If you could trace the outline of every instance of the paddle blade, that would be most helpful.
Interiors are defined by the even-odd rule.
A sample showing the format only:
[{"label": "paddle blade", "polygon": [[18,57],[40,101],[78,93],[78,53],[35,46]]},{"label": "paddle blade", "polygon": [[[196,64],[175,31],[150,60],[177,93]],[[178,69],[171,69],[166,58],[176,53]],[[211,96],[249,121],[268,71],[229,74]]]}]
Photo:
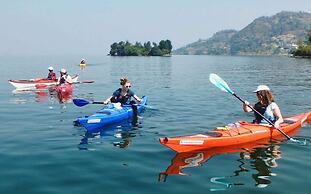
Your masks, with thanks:
[{"label": "paddle blade", "polygon": [[235,94],[234,93],[230,88],[226,82],[216,74],[212,73],[209,76],[209,78],[210,82],[214,84],[214,85],[220,89],[225,92],[227,92],[231,94]]},{"label": "paddle blade", "polygon": [[82,99],[73,99],[73,102],[76,106],[81,107],[86,105],[90,103],[88,100]]}]

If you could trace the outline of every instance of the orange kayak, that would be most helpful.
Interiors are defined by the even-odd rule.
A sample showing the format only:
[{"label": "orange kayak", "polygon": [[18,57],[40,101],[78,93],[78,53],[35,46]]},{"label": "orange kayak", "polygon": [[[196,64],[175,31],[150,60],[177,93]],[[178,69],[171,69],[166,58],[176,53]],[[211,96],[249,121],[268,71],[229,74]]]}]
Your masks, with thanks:
[{"label": "orange kayak", "polygon": [[[159,140],[161,144],[179,153],[184,152],[188,152],[196,150],[201,150],[211,148],[230,146],[248,143],[264,139],[280,138],[284,137],[280,132],[271,126],[266,125],[254,124],[248,122],[242,121],[238,121],[240,122],[229,124],[223,127],[218,127],[205,133],[187,136],[174,137],[170,137],[160,138]],[[311,112],[303,113],[289,117],[284,118],[284,123],[281,124],[280,129],[284,132],[288,134],[296,129],[300,128],[305,122],[311,123]]]}]

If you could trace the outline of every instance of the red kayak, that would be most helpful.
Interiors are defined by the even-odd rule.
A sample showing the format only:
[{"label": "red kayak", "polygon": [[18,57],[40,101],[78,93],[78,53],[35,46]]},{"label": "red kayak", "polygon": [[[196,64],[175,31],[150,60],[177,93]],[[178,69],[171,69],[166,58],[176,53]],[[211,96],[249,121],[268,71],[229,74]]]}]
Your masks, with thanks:
[{"label": "red kayak", "polygon": [[73,92],[73,88],[72,84],[60,84],[62,85],[53,86],[49,88],[49,92],[53,94],[53,93],[56,94],[60,102],[64,102],[71,98],[72,92]]},{"label": "red kayak", "polygon": [[[212,148],[230,146],[248,143],[253,142],[264,139],[280,138],[284,137],[281,133],[270,125],[266,125],[254,124],[244,121],[240,121],[240,122],[229,124],[226,126],[217,128],[209,131],[205,133],[187,136],[175,137],[171,137],[160,138],[159,140],[161,144],[179,153],[205,149]],[[284,133],[289,133],[299,128],[306,122],[311,123],[311,112],[306,112],[308,113],[303,113],[293,116],[285,118],[283,123],[281,124],[280,128]]]},{"label": "red kayak", "polygon": [[57,86],[56,87],[56,91],[58,94],[59,95],[64,96],[62,97],[68,96],[72,94],[73,89],[71,84],[62,84]]}]

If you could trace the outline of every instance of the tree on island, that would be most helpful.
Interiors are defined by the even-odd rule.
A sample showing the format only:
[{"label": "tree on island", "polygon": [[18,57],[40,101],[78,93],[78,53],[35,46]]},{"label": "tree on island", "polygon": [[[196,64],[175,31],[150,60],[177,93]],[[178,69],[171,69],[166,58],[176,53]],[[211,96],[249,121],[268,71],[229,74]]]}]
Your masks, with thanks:
[{"label": "tree on island", "polygon": [[126,42],[122,41],[118,43],[116,42],[111,45],[111,49],[109,53],[112,56],[170,56],[171,54],[172,48],[171,41],[169,40],[161,40],[158,44],[154,42],[153,41],[152,46],[150,41],[147,42],[142,45],[139,41],[134,44],[132,44],[127,41]]},{"label": "tree on island", "polygon": [[298,49],[293,52],[293,56],[296,57],[311,57],[311,29],[307,31],[307,42],[305,43],[301,43],[298,48]]}]

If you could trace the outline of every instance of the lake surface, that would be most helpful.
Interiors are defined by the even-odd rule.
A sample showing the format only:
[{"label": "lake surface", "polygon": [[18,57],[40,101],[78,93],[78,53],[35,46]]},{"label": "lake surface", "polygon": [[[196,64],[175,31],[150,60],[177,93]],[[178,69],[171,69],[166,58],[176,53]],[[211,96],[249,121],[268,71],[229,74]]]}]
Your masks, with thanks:
[{"label": "lake surface", "polygon": [[[295,134],[296,138],[307,140],[307,145],[303,146],[287,141],[272,143],[265,148],[258,148],[248,155],[237,152],[229,153],[218,153],[208,158],[203,154],[190,157],[198,160],[181,169],[187,176],[168,174],[159,178],[159,174],[165,172],[174,158],[174,152],[159,144],[158,138],[199,133],[240,120],[252,120],[252,114],[243,113],[241,103],[231,95],[221,91],[209,82],[209,73],[215,73],[222,77],[239,96],[253,103],[256,99],[253,90],[260,84],[266,84],[271,88],[284,116],[311,111],[311,60],[282,57],[237,57],[203,56],[145,57],[125,57],[89,56],[87,60],[88,64],[84,70],[80,70],[78,64],[80,56],[50,57],[2,57],[0,64],[1,68],[0,85],[0,117],[3,124],[0,127],[1,138],[0,149],[0,193],[20,194],[19,193],[37,194],[120,193],[132,194],[143,193],[155,194],[162,193],[272,193],[289,194],[298,193],[302,194],[310,192],[311,136],[311,125],[306,125]],[[45,76],[50,65],[55,69],[66,68],[69,73],[80,75],[79,80],[96,80],[93,84],[75,84],[73,97],[93,99],[97,101],[106,99],[119,85],[119,77],[127,76],[132,82],[132,89],[139,96],[145,95],[149,97],[149,106],[143,114],[138,127],[124,126],[113,126],[103,130],[99,133],[86,136],[84,128],[74,127],[72,123],[75,118],[91,114],[101,108],[100,104],[77,107],[70,101],[60,104],[56,97],[46,92],[17,92],[6,80],[11,79],[25,79]]]}]

